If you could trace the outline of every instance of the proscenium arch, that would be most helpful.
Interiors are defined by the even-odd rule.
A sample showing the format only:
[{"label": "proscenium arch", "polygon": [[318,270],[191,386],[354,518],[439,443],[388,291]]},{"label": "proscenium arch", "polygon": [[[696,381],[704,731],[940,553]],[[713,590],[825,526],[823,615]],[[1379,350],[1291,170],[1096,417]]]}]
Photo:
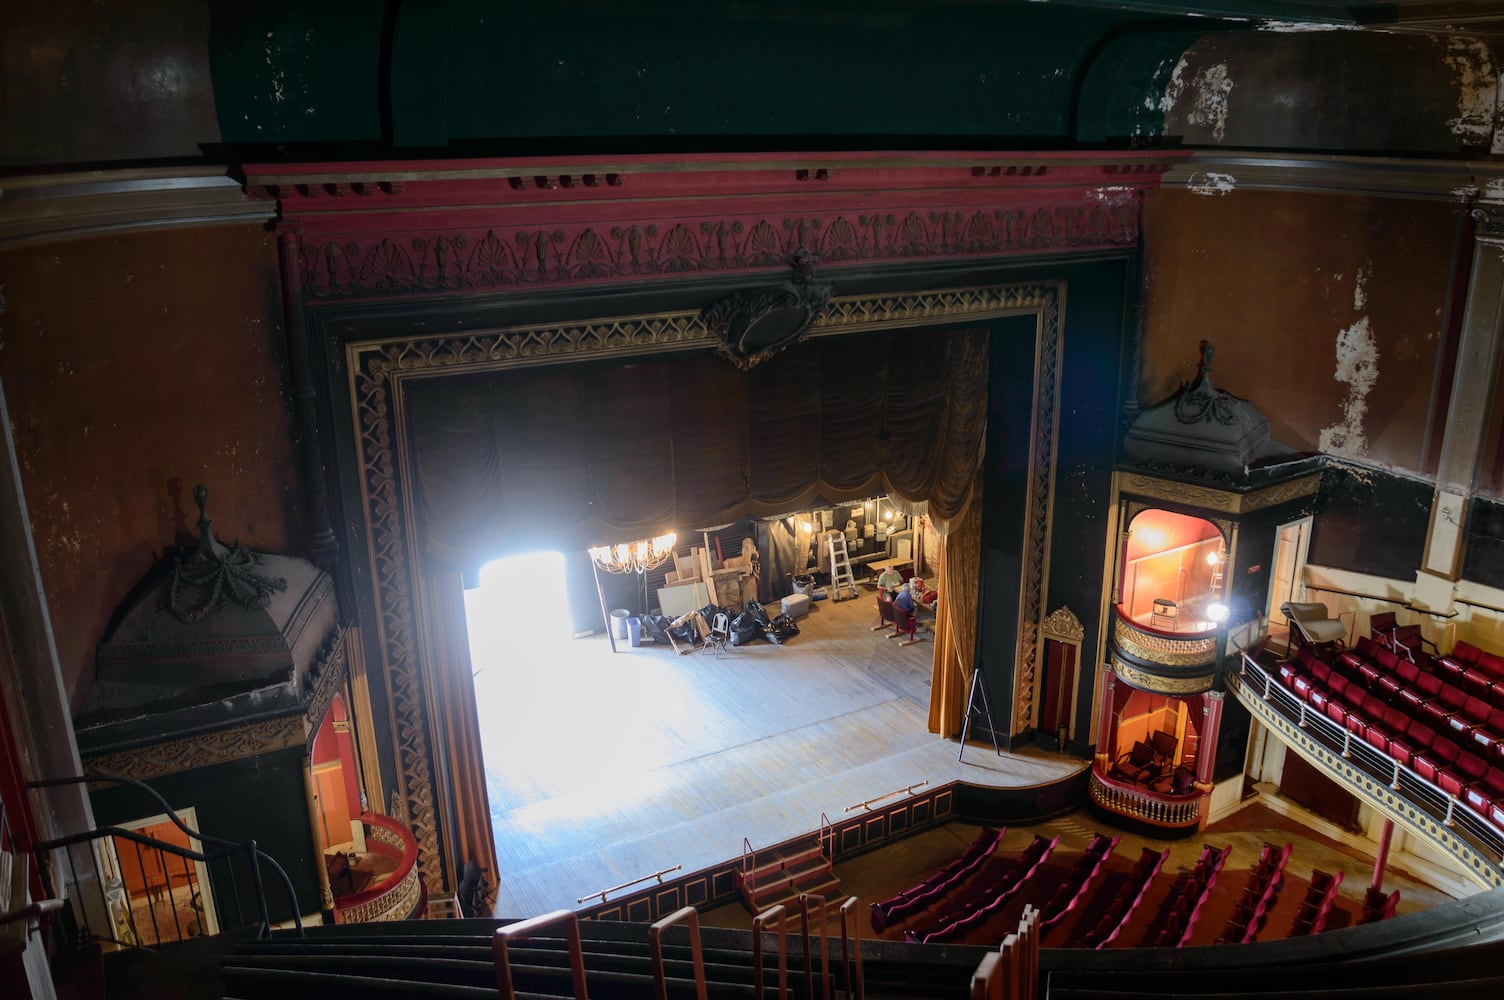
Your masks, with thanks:
[{"label": "proscenium arch", "polygon": [[[363,630],[368,660],[380,672],[392,734],[396,802],[418,841],[420,870],[430,893],[453,890],[456,845],[453,840],[433,679],[422,663],[434,629],[422,586],[420,539],[416,538],[404,382],[588,360],[620,360],[672,351],[711,350],[717,342],[697,308],[606,315],[574,321],[534,322],[446,332],[361,336],[362,322],[331,319],[324,327],[331,376],[344,381],[350,413],[333,421],[340,455],[351,457],[358,490],[345,477],[341,492],[361,509],[345,511],[346,536],[362,539],[350,554],[358,601],[375,627]],[[1022,566],[1012,683],[1015,719],[1033,719],[1037,694],[1040,606],[1047,589],[1049,531],[1057,433],[1065,292],[1065,281],[1035,281],[836,296],[809,334],[820,337],[1033,316],[1034,320],[1034,368]],[[547,301],[535,310],[548,315]]]}]

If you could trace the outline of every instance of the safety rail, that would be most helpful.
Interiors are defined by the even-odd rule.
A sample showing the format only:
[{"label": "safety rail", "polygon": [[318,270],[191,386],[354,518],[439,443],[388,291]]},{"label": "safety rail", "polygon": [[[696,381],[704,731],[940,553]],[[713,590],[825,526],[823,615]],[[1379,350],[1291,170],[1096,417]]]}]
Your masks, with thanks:
[{"label": "safety rail", "polygon": [[844,812],[849,813],[861,809],[870,809],[872,804],[896,796],[904,794],[911,794],[917,788],[926,786],[930,783],[926,779],[902,788],[887,792],[864,801],[845,807]]},{"label": "safety rail", "polygon": [[569,960],[572,995],[577,1000],[588,1000],[582,942],[577,914],[570,910],[558,910],[497,928],[493,936],[492,947],[495,976],[501,1000],[515,1000],[517,994],[513,984],[509,948],[511,943],[526,940],[557,925],[562,925]]},{"label": "safety rail", "polygon": [[1373,746],[1304,701],[1246,653],[1242,653],[1239,669],[1226,671],[1227,687],[1256,718],[1295,750],[1385,811],[1386,815],[1429,840],[1461,861],[1465,872],[1481,884],[1491,887],[1504,886],[1504,830],[1456,796],[1452,796],[1402,762]]},{"label": "safety rail", "polygon": [[1198,793],[1192,796],[1175,796],[1120,783],[1093,770],[1089,779],[1089,793],[1092,801],[1111,812],[1169,829],[1198,826],[1203,796]]},{"label": "safety rail", "polygon": [[[138,862],[145,868],[141,847],[156,851],[170,894],[172,877],[164,859],[167,854],[183,860],[185,886],[189,889],[191,908],[202,914],[202,900],[193,886],[199,881],[188,869],[189,860],[204,864],[209,875],[197,889],[208,892],[215,914],[228,914],[209,865],[223,861],[226,871],[225,881],[234,904],[236,926],[256,926],[258,938],[270,937],[271,923],[260,866],[268,865],[284,886],[296,933],[302,938],[301,910],[290,877],[277,861],[259,850],[255,840],[236,842],[203,834],[187,826],[163,797],[143,781],[107,772],[90,770],[79,776],[28,781],[29,788],[44,788],[89,783],[125,784],[147,795],[175,827],[189,839],[218,849],[211,853],[173,844],[124,828],[107,826],[32,844],[32,853],[40,869],[47,873],[49,857],[60,851],[67,862],[71,884],[82,887],[72,847],[87,844],[94,885],[99,885],[104,912],[110,915],[111,925],[106,934],[94,929],[90,919],[90,908],[77,893],[70,894],[71,911],[83,933],[90,938],[127,947],[142,946],[144,934],[137,926],[134,906],[125,891],[123,876],[113,872],[107,877],[102,872],[96,842],[109,838],[134,843]],[[255,916],[247,920],[233,863],[244,854],[254,895]],[[157,920],[158,895],[147,893],[147,906],[155,941],[171,940],[163,935],[167,920]],[[174,899],[169,907],[178,941],[195,935],[189,927],[186,933]],[[49,891],[58,895],[53,877],[47,878]],[[208,934],[208,927],[201,921],[197,934]]]},{"label": "safety rail", "polygon": [[1030,905],[1025,907],[1016,931],[1005,936],[997,951],[989,951],[979,963],[970,983],[970,1000],[1034,1000],[1039,994],[1038,986],[1040,963],[1040,911]]},{"label": "safety rail", "polygon": [[[592,892],[577,898],[577,902],[582,904],[588,900],[599,898],[602,903],[606,902],[608,894],[652,880],[656,879],[658,884],[662,884],[664,876],[682,869],[682,864],[678,864],[602,890]],[[744,839],[744,854],[750,851],[750,843]]]},{"label": "safety rail", "polygon": [[708,1000],[707,984],[699,926],[698,911],[694,906],[688,906],[680,909],[654,922],[649,929],[648,941],[656,1000],[668,1000],[668,982],[663,955],[662,936],[665,930],[678,923],[686,923],[689,931],[691,956],[696,996],[697,1000]]}]

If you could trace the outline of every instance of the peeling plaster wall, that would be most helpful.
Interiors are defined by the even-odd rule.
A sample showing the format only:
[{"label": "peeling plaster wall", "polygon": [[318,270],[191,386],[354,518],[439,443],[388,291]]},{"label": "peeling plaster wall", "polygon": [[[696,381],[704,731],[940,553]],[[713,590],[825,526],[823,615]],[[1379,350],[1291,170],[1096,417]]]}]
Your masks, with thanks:
[{"label": "peeling plaster wall", "polygon": [[1477,40],[1364,31],[1272,31],[1208,34],[1186,51],[1174,70],[1157,107],[1164,112],[1164,131],[1189,145],[1343,151],[1483,154],[1495,149],[1500,94],[1498,62],[1487,46]]},{"label": "peeling plaster wall", "polygon": [[1146,406],[1167,397],[1194,374],[1201,338],[1216,344],[1212,381],[1219,388],[1250,400],[1267,416],[1273,438],[1301,451],[1322,450],[1411,472],[1421,472],[1429,401],[1438,358],[1451,252],[1459,205],[1362,197],[1234,190],[1209,198],[1194,190],[1166,190],[1147,201],[1145,231],[1147,296],[1140,401]]},{"label": "peeling plaster wall", "polygon": [[201,481],[210,487],[209,511],[219,538],[279,553],[305,544],[299,525],[303,492],[293,454],[293,426],[274,237],[257,227],[216,227],[94,239],[0,253],[0,283],[5,293],[0,364],[33,532],[67,689],[75,709],[93,676],[94,650],[113,611],[165,548],[184,537],[198,517],[191,491]]}]

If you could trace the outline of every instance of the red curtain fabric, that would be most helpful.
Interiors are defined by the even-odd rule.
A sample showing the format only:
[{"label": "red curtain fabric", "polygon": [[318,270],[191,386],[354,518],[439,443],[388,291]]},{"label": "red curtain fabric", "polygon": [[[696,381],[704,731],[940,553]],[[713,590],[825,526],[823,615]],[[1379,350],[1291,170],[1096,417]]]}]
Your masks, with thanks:
[{"label": "red curtain fabric", "polygon": [[944,521],[964,510],[979,461],[986,415],[987,331],[936,329],[819,339],[790,349],[746,373],[711,355],[669,356],[626,363],[583,363],[423,381],[406,387],[420,534],[426,551],[440,566],[471,567],[501,555],[543,548],[568,550],[763,517],[887,493],[911,502],[928,501],[931,517]]}]

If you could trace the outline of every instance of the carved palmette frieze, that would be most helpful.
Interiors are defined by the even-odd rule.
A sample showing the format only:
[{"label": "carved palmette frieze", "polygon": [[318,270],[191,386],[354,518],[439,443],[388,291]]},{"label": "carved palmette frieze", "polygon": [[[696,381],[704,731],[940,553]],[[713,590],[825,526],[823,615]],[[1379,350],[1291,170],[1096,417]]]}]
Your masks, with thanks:
[{"label": "carved palmette frieze", "polygon": [[[713,346],[716,342],[700,311],[683,311],[427,337],[350,344],[345,350],[353,388],[353,410],[377,619],[377,639],[393,725],[398,782],[388,814],[408,823],[417,841],[422,878],[431,893],[443,892],[446,867],[437,822],[436,800],[440,790],[418,651],[420,625],[414,609],[415,565],[398,475],[395,400],[399,382],[405,377],[430,377],[443,371],[472,372],[578,359],[626,356],[670,348]],[[816,320],[810,336],[978,320],[1033,311],[1039,314],[1032,475],[1030,482],[1017,670],[1020,717],[1032,718],[1036,696],[1034,689],[1058,397],[1060,319],[1058,285],[1042,283],[917,291],[899,295],[834,297]]]},{"label": "carved palmette frieze", "polygon": [[744,216],[602,226],[574,223],[434,232],[400,237],[352,235],[304,241],[300,253],[303,289],[316,298],[495,290],[509,287],[617,281],[627,278],[662,277],[782,268],[797,249],[808,248],[825,266],[932,257],[989,256],[1136,246],[1139,224],[1137,202],[1121,204],[1035,204],[1004,208],[873,211],[820,216]]}]

